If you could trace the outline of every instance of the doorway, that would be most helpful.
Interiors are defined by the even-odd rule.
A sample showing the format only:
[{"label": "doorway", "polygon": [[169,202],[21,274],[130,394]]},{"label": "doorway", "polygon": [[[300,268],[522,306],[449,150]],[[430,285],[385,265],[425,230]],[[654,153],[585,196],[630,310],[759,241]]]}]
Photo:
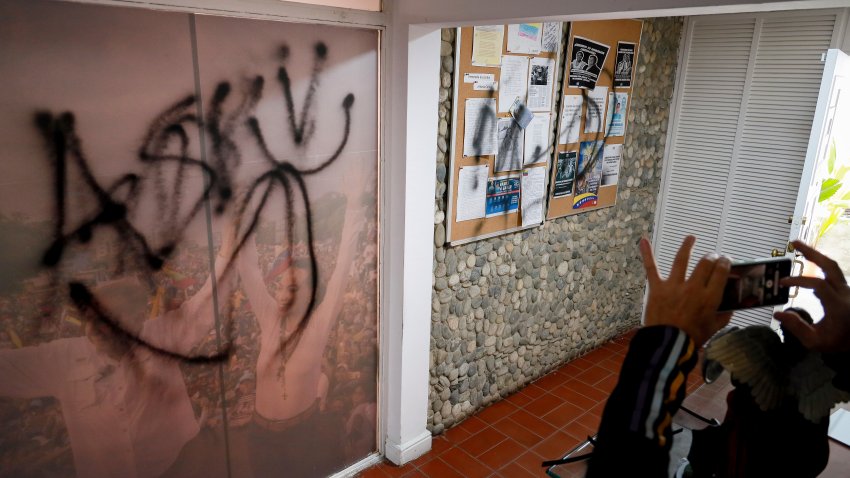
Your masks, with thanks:
[{"label": "doorway", "polygon": [[[683,236],[694,233],[697,237],[691,266],[704,254],[715,251],[739,260],[770,256],[772,249],[785,250],[791,230],[824,67],[823,56],[830,47],[836,45],[845,17],[841,10],[726,15],[694,17],[687,20],[668,139],[668,149],[656,218],[654,241],[660,268],[669,268]],[[770,324],[773,309],[764,308],[736,312],[732,320],[735,325]]]}]

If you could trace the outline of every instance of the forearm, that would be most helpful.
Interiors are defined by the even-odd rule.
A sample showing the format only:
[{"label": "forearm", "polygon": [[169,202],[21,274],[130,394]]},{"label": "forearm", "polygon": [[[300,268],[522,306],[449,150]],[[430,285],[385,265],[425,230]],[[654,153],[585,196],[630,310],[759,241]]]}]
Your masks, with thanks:
[{"label": "forearm", "polygon": [[593,457],[589,465],[587,477],[619,476],[623,472],[630,473],[639,469],[642,476],[666,476],[672,439],[672,418],[684,399],[688,374],[696,364],[697,356],[693,340],[680,329],[669,326],[656,326],[640,329],[633,339],[622,367],[618,383],[608,400],[603,415]]},{"label": "forearm", "polygon": [[256,237],[255,233],[251,233],[237,254],[235,260],[239,276],[242,282],[242,287],[249,302],[258,320],[263,320],[266,318],[261,316],[261,312],[269,307],[274,308],[274,299],[269,295],[267,287],[262,275],[259,263],[259,256],[256,244]]},{"label": "forearm", "polygon": [[326,287],[325,297],[341,297],[344,293],[349,281],[350,270],[356,251],[358,235],[364,222],[363,218],[355,218],[355,214],[358,210],[354,205],[355,200],[350,195],[347,199],[347,203],[337,256],[335,269],[331,275]]},{"label": "forearm", "polygon": [[[142,332],[143,339],[173,352],[187,354],[215,328],[216,305],[223,313],[227,311],[227,303],[233,290],[236,278],[235,270],[227,264],[224,258],[217,256],[215,260],[215,266],[202,286],[176,310],[166,312],[155,318],[145,322]],[[214,280],[216,287],[216,293],[214,298],[213,287]]]}]

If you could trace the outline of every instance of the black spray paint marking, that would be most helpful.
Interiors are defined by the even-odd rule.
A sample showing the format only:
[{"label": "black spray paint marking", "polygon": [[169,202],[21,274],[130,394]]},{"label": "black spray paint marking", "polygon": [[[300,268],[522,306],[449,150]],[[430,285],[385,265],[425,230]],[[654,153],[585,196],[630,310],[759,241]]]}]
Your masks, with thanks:
[{"label": "black spray paint marking", "polygon": [[[94,230],[99,227],[108,227],[114,229],[127,246],[138,250],[151,268],[158,269],[163,262],[153,253],[144,237],[128,222],[126,201],[116,196],[120,192],[127,198],[131,198],[135,194],[140,178],[132,173],[124,175],[109,187],[103,187],[94,176],[82,152],[80,141],[75,132],[75,121],[72,113],[65,113],[57,117],[45,112],[36,114],[36,123],[47,143],[47,148],[51,152],[54,171],[54,211],[56,215],[56,224],[53,241],[43,256],[42,261],[43,265],[50,267],[58,265],[67,246],[74,242],[87,243],[91,240]],[[83,179],[83,184],[94,197],[98,205],[98,209],[75,228],[66,233],[65,228],[67,216],[66,206],[67,176],[69,160],[78,169]]]},{"label": "black spray paint marking", "polygon": [[[224,115],[223,107],[232,90],[228,82],[218,83],[202,126],[211,134],[211,166],[188,155],[190,139],[185,126],[197,127],[201,122],[193,112],[197,98],[189,95],[168,108],[150,124],[137,157],[145,166],[144,174],[127,173],[107,187],[102,186],[92,173],[75,130],[73,114],[65,113],[55,117],[49,112],[36,113],[36,124],[45,141],[53,171],[55,228],[53,241],[42,257],[43,266],[57,268],[67,247],[74,243],[89,243],[96,228],[111,228],[120,239],[122,250],[118,255],[118,271],[123,271],[125,256],[148,272],[159,270],[182,239],[185,230],[201,209],[205,200],[214,200],[217,214],[223,213],[234,196],[233,173],[241,162],[241,153],[233,138],[236,128],[244,124],[261,149],[271,168],[251,182],[243,201],[237,205],[237,220],[240,224],[246,215],[250,218],[226,264],[225,273],[233,265],[233,260],[256,228],[269,196],[276,186],[282,186],[286,200],[287,241],[293,244],[295,187],[304,203],[311,279],[310,301],[293,334],[280,342],[286,358],[291,354],[308,324],[315,305],[319,277],[313,233],[313,222],[309,196],[303,176],[323,171],[339,158],[349,138],[354,95],[350,93],[342,100],[345,123],[342,139],[334,153],[316,167],[301,169],[289,162],[276,160],[267,146],[259,122],[252,114],[262,95],[264,79],[258,75],[243,88],[241,103],[231,112]],[[102,308],[90,290],[80,282],[69,282],[70,297],[80,310],[108,326],[116,337],[170,358],[196,363],[216,362],[227,358],[232,351],[232,337],[223,349],[211,355],[184,355],[151,344],[124,328]],[[297,122],[289,75],[284,65],[280,68],[277,76],[283,90],[289,121],[289,131],[297,146],[307,147],[315,130],[315,121],[311,115],[320,75],[327,57],[327,48],[322,42],[314,46],[315,59],[309,87]],[[96,200],[96,211],[67,233],[66,201],[69,162],[79,170],[87,190]],[[131,219],[147,181],[152,181],[157,206],[164,214],[157,246],[132,224]],[[180,215],[182,188],[186,173],[189,168],[196,168],[206,175],[206,186],[202,194]],[[247,209],[253,196],[262,190],[262,196],[256,209],[249,213]],[[165,180],[166,164],[176,168],[176,173],[170,186]],[[289,57],[289,48],[285,46],[279,51],[283,61]]]},{"label": "black spray paint marking", "polygon": [[[182,238],[187,227],[200,212],[204,202],[218,182],[219,173],[201,160],[189,157],[188,153],[190,140],[184,124],[196,128],[199,122],[194,112],[195,96],[188,96],[171,107],[155,119],[149,128],[138,154],[139,160],[146,165],[146,173],[143,178],[153,181],[157,203],[155,208],[163,213],[153,240],[160,243],[154,250],[161,262],[168,258]],[[204,191],[190,203],[189,208],[184,215],[180,215],[187,168],[196,168],[206,174],[209,180]],[[166,182],[167,166],[175,165],[177,169],[169,188]],[[134,210],[142,191],[144,184],[131,199],[130,207]],[[175,141],[178,147],[177,154],[168,154],[169,148]]]},{"label": "black spray paint marking", "polygon": [[[598,131],[591,141],[595,141],[593,146],[591,160],[587,162],[581,170],[576,172],[576,181],[582,180],[595,166],[602,156],[602,152],[600,148],[604,148],[604,145],[610,135],[608,132],[611,130],[610,124],[605,125],[603,118],[604,110],[600,104],[589,101],[588,90],[582,88],[582,102],[587,105],[588,110],[592,108],[592,112],[599,118],[599,123],[602,127],[602,131]],[[600,72],[599,78],[607,77],[612,80],[613,76],[611,71],[603,68]],[[597,141],[602,141],[601,145]],[[600,145],[598,149],[596,145]]]},{"label": "black spray paint marking", "polygon": [[[106,311],[85,284],[77,282],[69,282],[69,294],[77,308],[91,320],[96,320],[107,325],[111,332],[113,337],[127,344],[140,345],[157,354],[168,358],[196,364],[221,362],[227,359],[231,352],[232,343],[228,343],[224,349],[209,355],[189,356],[171,351],[157,346],[143,340],[136,335],[128,331],[114,318]],[[182,320],[190,320],[186,318]]]},{"label": "black spray paint marking", "polygon": [[[167,256],[173,252],[174,244],[168,242],[156,252],[152,250],[145,236],[128,219],[129,207],[138,195],[141,178],[133,173],[126,174],[105,189],[94,176],[82,151],[82,145],[76,134],[73,115],[68,112],[54,118],[50,113],[37,113],[36,122],[47,143],[54,169],[54,206],[56,217],[54,239],[42,259],[43,266],[57,267],[66,248],[73,243],[90,243],[96,228],[111,228],[121,240],[122,248],[118,255],[118,271],[124,271],[126,258],[135,259],[134,264],[146,267],[150,270],[159,270]],[[69,287],[71,299],[81,311],[108,325],[116,338],[147,348],[156,353],[190,362],[214,362],[225,358],[229,353],[229,345],[221,352],[208,356],[187,356],[163,349],[142,339],[125,329],[102,309],[86,286],[77,282],[70,282]],[[69,160],[78,169],[89,192],[95,197],[98,208],[77,227],[66,233],[65,229],[67,214],[66,208],[67,174]],[[162,128],[161,134],[149,135],[149,142],[164,144],[172,137],[179,137],[181,145],[185,146],[184,135],[179,124]],[[203,165],[184,156],[150,155],[143,161],[178,161],[181,167],[185,165]],[[172,112],[179,111],[185,100],[168,111]],[[160,187],[156,195],[161,196],[168,193]],[[153,126],[150,131],[157,131]]]},{"label": "black spray paint marking", "polygon": [[[291,248],[294,242],[293,235],[295,224],[293,188],[297,188],[305,209],[308,257],[310,268],[310,300],[304,313],[298,322],[294,332],[281,340],[280,345],[285,360],[290,357],[309,323],[316,304],[319,276],[313,234],[313,220],[308,191],[303,176],[320,172],[337,160],[348,141],[351,123],[351,108],[354,102],[354,95],[349,93],[343,100],[341,105],[345,116],[345,124],[342,138],[336,150],[329,158],[312,168],[300,169],[288,161],[278,161],[268,147],[258,120],[253,116],[248,118],[246,123],[270,168],[250,185],[237,213],[240,223],[247,213],[248,206],[256,194],[261,191],[259,204],[249,218],[246,230],[238,240],[234,252],[234,256],[240,251],[250,237],[250,233],[257,227],[261,213],[265,207],[272,192],[277,186],[282,187],[285,197],[287,242]],[[306,147],[310,142],[314,128],[314,120],[310,117],[312,101],[318,85],[318,79],[327,55],[327,47],[322,43],[315,45],[315,59],[309,88],[305,99],[299,124],[294,123],[294,107],[289,76],[285,66],[279,68],[278,79],[283,91],[289,118],[290,133],[296,144]],[[286,45],[280,49],[282,59],[287,60],[289,51]]]},{"label": "black spray paint marking", "polygon": [[[597,147],[596,141],[603,140],[602,147],[604,149],[604,142],[608,139],[611,123],[605,125],[603,131],[598,132],[592,140],[594,144],[591,161],[587,162],[582,170],[576,172],[576,181],[584,178],[594,168],[602,153]],[[482,139],[487,129],[487,125],[495,114],[490,106],[484,106],[479,110],[479,115],[484,115],[485,120],[480,121],[473,138],[474,155],[480,158]],[[548,158],[552,152],[552,146],[544,150],[538,145],[529,161],[521,160],[525,164],[534,164]],[[603,111],[599,104],[590,102],[588,93],[586,89],[582,89],[582,95],[583,103],[594,112],[601,122]],[[499,151],[508,146],[517,136],[519,128],[514,121],[509,133],[499,145]],[[601,69],[600,77],[614,78],[610,70]],[[475,229],[480,231],[483,227],[483,223],[478,223]],[[544,200],[537,200],[529,204],[535,206]],[[494,93],[490,92],[488,97],[495,97]],[[474,186],[478,188],[477,177]],[[568,123],[564,120],[564,128]],[[574,119],[581,121],[580,117]]]},{"label": "black spray paint marking", "polygon": [[216,189],[219,198],[214,210],[220,215],[233,195],[233,172],[241,162],[241,157],[238,147],[232,139],[236,128],[242,124],[245,117],[253,112],[262,95],[264,80],[263,76],[256,76],[253,80],[247,82],[244,88],[241,102],[235,110],[225,116],[222,111],[224,103],[231,91],[230,83],[224,82],[219,83],[210,103],[210,108],[205,119],[205,125],[212,142],[211,161],[213,169],[218,173],[218,183]]},{"label": "black spray paint marking", "polygon": [[[327,57],[327,48],[324,43],[320,42],[315,45],[315,58],[309,86],[302,106],[300,118],[296,124],[296,116],[289,75],[284,65],[279,68],[277,77],[283,88],[290,129],[293,139],[297,145],[307,144],[315,130],[315,121],[309,117],[313,99],[318,86],[320,75]],[[280,48],[280,58],[285,63],[289,57],[289,47],[285,45]]]}]

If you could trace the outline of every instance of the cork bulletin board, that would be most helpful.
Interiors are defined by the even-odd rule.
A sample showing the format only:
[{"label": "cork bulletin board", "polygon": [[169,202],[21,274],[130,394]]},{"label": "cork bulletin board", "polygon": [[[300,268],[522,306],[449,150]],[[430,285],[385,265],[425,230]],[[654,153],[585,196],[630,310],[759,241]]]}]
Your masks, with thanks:
[{"label": "cork bulletin board", "polygon": [[[502,65],[482,66],[481,56],[473,57],[473,38],[477,33],[472,26],[457,29],[452,131],[449,174],[447,214],[447,241],[454,245],[538,226],[546,219],[546,199],[554,139],[551,132],[558,116],[555,110],[560,92],[555,90],[557,71],[565,23],[547,24],[550,49],[557,24],[557,47],[552,51],[542,50],[538,52],[522,53],[508,43],[517,39],[516,29],[528,24],[483,27],[498,35],[498,28],[502,28],[503,36],[500,52],[495,41],[491,42],[491,58],[501,57]],[[500,129],[513,118],[512,113],[504,110],[514,102],[508,102],[510,75],[502,70],[518,63],[522,65],[526,60],[529,64],[526,73],[526,97],[521,98],[534,114],[538,134],[545,128],[546,148],[524,148],[519,167],[508,171],[501,170],[506,163],[496,154],[489,154],[485,147],[469,152],[470,148],[486,141],[480,141],[481,131],[501,121]],[[516,199],[516,188],[526,184],[526,173],[534,168],[544,168],[534,171],[539,183],[540,200],[533,204],[540,207],[540,222],[522,225],[523,201]],[[472,169],[479,173],[473,181],[477,184],[487,180],[486,214],[480,217],[471,217],[463,210],[469,202],[464,202],[469,196],[464,188],[459,198],[459,185]],[[536,75],[542,70],[537,65],[548,63],[552,66],[547,84],[549,100],[548,110],[540,105],[535,109],[531,107],[539,97],[542,87],[534,87]],[[491,112],[486,116],[495,120],[471,130],[467,126],[467,105],[494,107],[495,117]],[[504,152],[507,141],[497,135],[498,148]],[[529,125],[521,134],[527,135],[536,126]],[[511,204],[491,203],[491,199],[499,201],[505,198]],[[502,209],[491,215],[492,204]],[[497,85],[491,90],[487,86],[491,81]],[[507,194],[497,198],[500,189]],[[481,48],[474,53],[480,55]]]},{"label": "cork bulletin board", "polygon": [[568,38],[562,91],[559,103],[557,144],[549,179],[547,219],[569,216],[611,206],[616,203],[622,152],[628,126],[628,111],[631,105],[637,54],[639,49],[642,22],[637,20],[572,21]]}]

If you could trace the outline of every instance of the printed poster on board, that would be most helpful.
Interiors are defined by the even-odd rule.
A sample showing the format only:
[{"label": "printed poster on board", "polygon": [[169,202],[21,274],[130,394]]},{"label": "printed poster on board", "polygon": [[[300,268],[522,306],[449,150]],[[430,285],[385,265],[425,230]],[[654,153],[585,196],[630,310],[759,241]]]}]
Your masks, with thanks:
[{"label": "printed poster on board", "polygon": [[614,88],[627,88],[631,87],[632,79],[633,65],[635,57],[635,43],[625,42],[618,42],[617,51],[614,80]]},{"label": "printed poster on board", "polygon": [[531,54],[538,54],[541,50],[543,23],[523,23],[521,24],[512,24],[508,25],[507,51],[512,53]]},{"label": "printed poster on board", "polygon": [[578,156],[576,177],[575,194],[573,201],[573,209],[579,209],[598,205],[598,192],[602,176],[602,153],[604,145],[604,141],[587,141],[581,143]]},{"label": "printed poster on board", "polygon": [[556,173],[554,185],[553,197],[557,198],[571,195],[573,191],[573,187],[576,171],[577,151],[568,151],[566,152],[559,152],[556,164]]},{"label": "printed poster on board", "polygon": [[623,144],[608,144],[610,145],[605,145],[602,160],[602,186],[618,185],[618,179],[623,147]]},{"label": "printed poster on board", "polygon": [[574,36],[573,42],[568,84],[572,87],[591,89],[595,88],[610,48],[609,45],[602,44],[580,36]]},{"label": "printed poster on board", "polygon": [[606,121],[606,136],[624,136],[625,130],[626,114],[628,103],[628,93],[622,92],[613,92],[608,94],[608,105]]},{"label": "printed poster on board", "polygon": [[502,172],[522,169],[523,159],[524,132],[516,122],[511,118],[499,118],[497,126],[498,132],[498,149],[496,153],[495,164],[495,168],[496,172]]},{"label": "printed poster on board", "polygon": [[512,175],[503,177],[492,178],[488,178],[486,198],[486,217],[493,217],[517,212],[519,207],[521,183],[521,179],[519,175]]}]

